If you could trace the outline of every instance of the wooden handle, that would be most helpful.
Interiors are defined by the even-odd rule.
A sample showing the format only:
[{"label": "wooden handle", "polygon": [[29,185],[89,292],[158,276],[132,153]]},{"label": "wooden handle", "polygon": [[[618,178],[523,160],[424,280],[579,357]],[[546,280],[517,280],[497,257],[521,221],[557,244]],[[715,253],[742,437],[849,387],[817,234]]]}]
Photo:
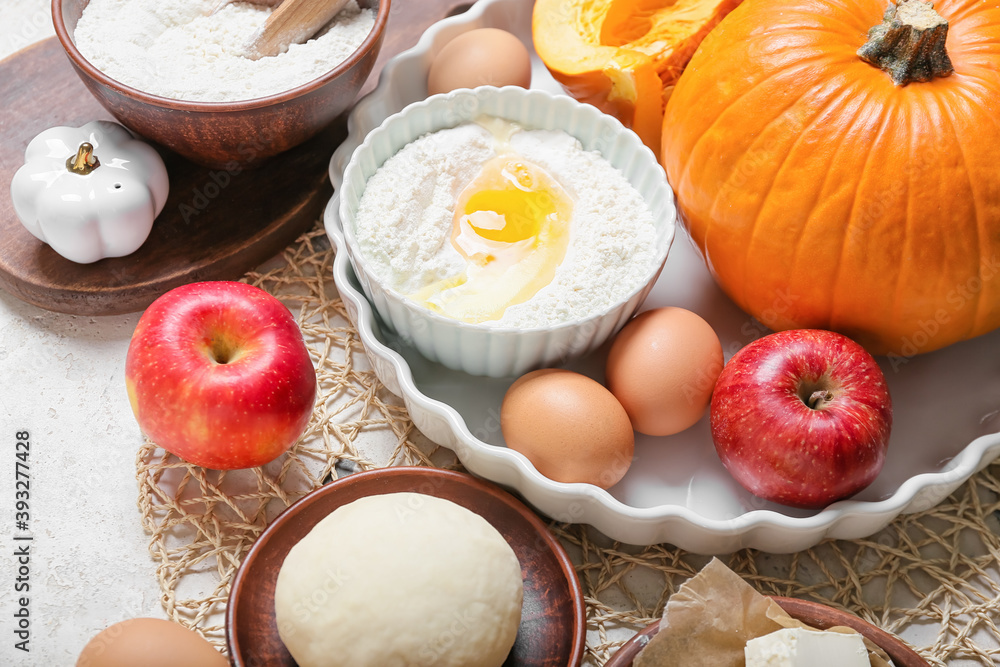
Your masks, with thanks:
[{"label": "wooden handle", "polygon": [[255,60],[262,57],[278,55],[286,50],[290,44],[303,42],[307,40],[333,19],[345,5],[348,0],[284,0],[270,16],[260,30],[248,43],[247,56]]}]

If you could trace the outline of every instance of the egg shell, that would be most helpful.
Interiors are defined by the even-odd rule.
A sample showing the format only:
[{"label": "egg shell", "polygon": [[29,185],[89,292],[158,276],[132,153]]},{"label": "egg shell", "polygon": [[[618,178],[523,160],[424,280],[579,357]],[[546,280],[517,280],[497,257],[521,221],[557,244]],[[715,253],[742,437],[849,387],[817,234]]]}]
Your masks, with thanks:
[{"label": "egg shell", "polygon": [[86,644],[77,661],[76,667],[196,667],[228,667],[229,661],[207,641],[195,632],[171,621],[153,618],[136,618],[117,623],[100,632]]},{"label": "egg shell", "polygon": [[626,410],[636,431],[653,436],[671,435],[689,428],[706,413],[716,381],[724,365],[723,351],[717,334],[705,320],[691,311],[676,307],[665,307],[641,313],[628,323],[616,337],[610,349],[606,364],[606,385]]},{"label": "egg shell", "polygon": [[460,88],[473,88],[484,85],[500,87],[510,85],[529,88],[531,79],[531,65],[528,50],[518,38],[509,32],[494,28],[483,28],[466,32],[447,43],[433,59],[429,69],[427,86],[429,95],[448,92]]},{"label": "egg shell", "polygon": [[632,461],[634,448],[634,433],[624,408],[603,385],[581,374],[561,369],[542,369],[526,374],[513,383],[505,395],[501,409],[501,429],[508,447],[526,456],[541,474],[555,481],[569,483],[580,482],[593,484],[606,489],[618,482],[625,474]]}]

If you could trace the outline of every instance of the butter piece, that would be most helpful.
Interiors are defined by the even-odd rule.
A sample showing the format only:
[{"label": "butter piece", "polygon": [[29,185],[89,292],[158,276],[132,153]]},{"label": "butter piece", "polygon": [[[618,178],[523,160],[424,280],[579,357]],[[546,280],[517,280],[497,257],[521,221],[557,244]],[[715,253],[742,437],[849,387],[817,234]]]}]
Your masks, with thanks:
[{"label": "butter piece", "polygon": [[870,667],[868,653],[861,635],[819,631],[797,628],[787,628],[748,641],[745,647],[746,667]]}]

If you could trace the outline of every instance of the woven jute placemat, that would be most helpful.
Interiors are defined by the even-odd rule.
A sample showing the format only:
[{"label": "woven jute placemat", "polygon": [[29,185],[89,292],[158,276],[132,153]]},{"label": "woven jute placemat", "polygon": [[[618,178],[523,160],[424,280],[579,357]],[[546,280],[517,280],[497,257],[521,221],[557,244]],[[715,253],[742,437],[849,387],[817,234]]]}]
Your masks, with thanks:
[{"label": "woven jute placemat", "polygon": [[[423,465],[461,469],[452,453],[429,442],[414,428],[400,402],[380,385],[368,363],[356,331],[351,327],[332,281],[332,251],[320,228],[301,237],[280,258],[245,279],[282,299],[299,321],[316,366],[320,389],[314,414],[306,433],[292,450],[264,468],[226,472],[210,471],[186,464],[147,441],[137,454],[138,504],[167,615],[224,648],[224,615],[230,583],[244,555],[272,518],[291,503],[329,479],[362,470],[393,465]],[[910,641],[931,665],[994,665],[1000,663],[1000,520],[1000,463],[985,468],[935,509],[900,517],[888,527],[864,541],[828,541],[795,555],[772,555],[746,549],[722,558],[762,593],[805,598],[845,609]],[[667,598],[708,560],[666,545],[635,547],[618,544],[583,526],[551,524],[576,565],[586,595],[588,623],[587,665],[601,665],[632,633],[659,618]]]}]

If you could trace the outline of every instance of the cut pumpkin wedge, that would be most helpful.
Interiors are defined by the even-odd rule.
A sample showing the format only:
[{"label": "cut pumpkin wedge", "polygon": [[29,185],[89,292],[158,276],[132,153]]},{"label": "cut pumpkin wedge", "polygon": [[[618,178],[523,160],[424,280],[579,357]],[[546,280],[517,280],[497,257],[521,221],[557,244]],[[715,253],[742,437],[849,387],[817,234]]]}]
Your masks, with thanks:
[{"label": "cut pumpkin wedge", "polygon": [[666,97],[701,41],[720,20],[739,4],[739,0],[536,0],[533,12],[533,39],[536,52],[556,80],[577,100],[591,104],[615,117],[638,134],[645,144],[659,156],[663,112]]}]

